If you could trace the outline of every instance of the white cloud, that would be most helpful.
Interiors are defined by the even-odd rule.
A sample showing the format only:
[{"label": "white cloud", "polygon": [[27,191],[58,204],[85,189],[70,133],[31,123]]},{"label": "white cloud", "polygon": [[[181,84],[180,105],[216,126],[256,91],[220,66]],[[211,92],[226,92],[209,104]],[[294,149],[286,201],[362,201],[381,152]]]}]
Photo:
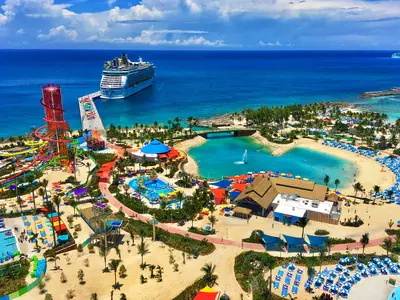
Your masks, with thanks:
[{"label": "white cloud", "polygon": [[19,29],[19,31],[18,29],[16,33],[20,35],[23,35],[25,33],[24,29]]},{"label": "white cloud", "polygon": [[190,12],[196,14],[201,13],[202,10],[200,6],[193,0],[185,0],[185,3],[188,8],[189,8]]},{"label": "white cloud", "polygon": [[75,40],[78,36],[78,32],[74,29],[67,29],[63,26],[58,26],[58,27],[50,29],[49,33],[47,35],[45,34],[40,34],[36,37],[40,40],[50,40],[54,39],[61,40]]},{"label": "white cloud", "polygon": [[108,5],[111,6],[118,0],[108,0]]},{"label": "white cloud", "polygon": [[261,46],[267,46],[271,47],[282,46],[282,44],[281,43],[277,41],[278,42],[263,42],[261,39],[259,42],[260,47]]},{"label": "white cloud", "polygon": [[207,34],[208,32],[209,31],[193,30],[170,30],[167,29],[163,30],[146,30],[147,32],[152,34],[157,33],[163,33],[168,34],[166,33],[181,34]]},{"label": "white cloud", "polygon": [[186,34],[192,32],[197,33],[201,31],[170,30],[143,30],[139,36],[122,38],[123,37],[108,39],[103,39],[96,36],[92,36],[87,39],[89,41],[94,41],[111,43],[130,44],[138,44],[155,46],[162,45],[194,46],[200,46],[219,47],[226,46],[223,40],[219,40],[211,41],[207,39],[202,36],[192,36],[188,38],[183,38],[178,37],[167,39],[166,36],[169,33],[175,33]]}]

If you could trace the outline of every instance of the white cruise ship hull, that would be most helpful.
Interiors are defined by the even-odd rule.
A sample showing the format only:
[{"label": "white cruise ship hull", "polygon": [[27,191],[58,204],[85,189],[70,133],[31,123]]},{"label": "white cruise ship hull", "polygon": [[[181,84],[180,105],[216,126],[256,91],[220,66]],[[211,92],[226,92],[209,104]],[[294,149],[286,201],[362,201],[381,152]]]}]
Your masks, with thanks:
[{"label": "white cruise ship hull", "polygon": [[128,97],[152,85],[154,76],[151,78],[140,83],[134,86],[129,87],[115,88],[101,88],[101,96],[99,96],[103,99],[123,99]]}]

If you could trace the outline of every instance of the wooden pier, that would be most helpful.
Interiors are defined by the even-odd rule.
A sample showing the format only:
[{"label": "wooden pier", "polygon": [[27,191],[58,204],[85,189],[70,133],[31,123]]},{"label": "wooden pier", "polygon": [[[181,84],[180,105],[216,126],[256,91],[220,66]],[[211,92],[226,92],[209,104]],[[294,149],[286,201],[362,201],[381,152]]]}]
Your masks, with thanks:
[{"label": "wooden pier", "polygon": [[[100,91],[98,91],[78,98],[82,126],[82,130],[91,130],[95,129],[99,131],[104,137],[106,133],[106,131],[101,118],[95,105],[94,100],[95,99],[100,97]],[[92,107],[92,109],[94,113],[94,118],[89,119],[87,115],[86,114],[82,100],[88,98]]]}]

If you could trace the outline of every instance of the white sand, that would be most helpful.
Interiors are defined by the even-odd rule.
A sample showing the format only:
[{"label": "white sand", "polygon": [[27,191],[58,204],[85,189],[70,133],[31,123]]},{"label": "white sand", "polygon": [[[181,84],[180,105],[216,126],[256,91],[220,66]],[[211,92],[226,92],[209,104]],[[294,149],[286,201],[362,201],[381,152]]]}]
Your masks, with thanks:
[{"label": "white sand", "polygon": [[191,139],[187,140],[186,140],[175,145],[175,148],[180,150],[186,152],[188,161],[184,166],[184,169],[186,173],[196,176],[198,176],[199,172],[198,164],[196,162],[191,156],[187,154],[187,152],[190,148],[199,146],[206,142],[206,139],[200,136],[197,136]]}]

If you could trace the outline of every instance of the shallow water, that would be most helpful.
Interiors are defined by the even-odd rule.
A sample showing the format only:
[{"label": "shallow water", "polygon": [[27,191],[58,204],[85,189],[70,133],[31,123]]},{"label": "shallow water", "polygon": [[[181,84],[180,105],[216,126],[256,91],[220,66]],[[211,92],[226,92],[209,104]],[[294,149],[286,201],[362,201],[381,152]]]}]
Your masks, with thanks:
[{"label": "shallow water", "polygon": [[[200,175],[206,178],[218,179],[224,176],[243,174],[256,171],[269,171],[285,173],[289,173],[307,178],[320,184],[324,184],[324,180],[325,174],[329,175],[331,179],[329,185],[334,188],[333,180],[338,179],[342,182],[338,187],[345,187],[352,183],[354,176],[357,172],[355,165],[350,161],[346,160],[327,154],[299,147],[295,148],[281,156],[272,156],[269,149],[264,146],[259,144],[249,137],[239,137],[237,138],[231,138],[209,139],[203,145],[190,149],[189,154],[198,162]],[[234,164],[238,161],[241,161],[246,148],[248,156],[248,164]]]}]

